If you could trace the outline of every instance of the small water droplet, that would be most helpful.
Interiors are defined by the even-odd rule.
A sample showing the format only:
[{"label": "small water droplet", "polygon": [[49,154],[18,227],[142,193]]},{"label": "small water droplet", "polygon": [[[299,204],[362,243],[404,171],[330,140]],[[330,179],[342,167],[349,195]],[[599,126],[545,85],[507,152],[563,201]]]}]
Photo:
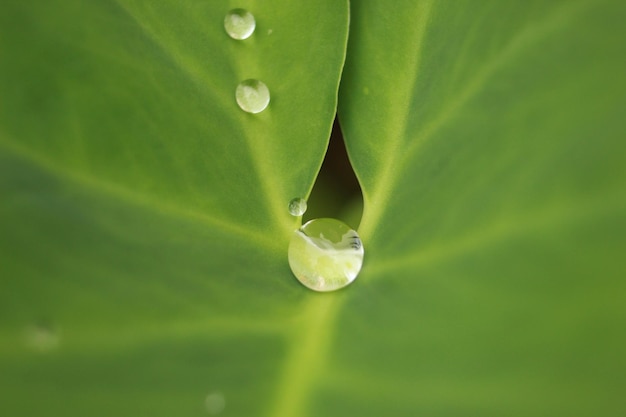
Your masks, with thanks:
[{"label": "small water droplet", "polygon": [[47,324],[39,323],[27,326],[24,330],[24,335],[25,343],[30,349],[42,352],[50,351],[58,347],[60,343],[60,337],[58,331],[53,327]]},{"label": "small water droplet", "polygon": [[289,202],[288,209],[290,214],[297,217],[301,216],[306,212],[307,208],[307,201],[302,198],[294,198]]},{"label": "small water droplet", "polygon": [[339,220],[327,218],[310,220],[293,234],[288,248],[288,260],[293,273],[302,284],[315,291],[332,291],[345,287],[355,280],[362,266],[364,251],[360,238],[357,232]]},{"label": "small water droplet", "polygon": [[230,37],[237,40],[243,40],[249,38],[255,30],[256,24],[254,16],[245,9],[237,8],[229,11],[224,20],[224,28]]},{"label": "small water droplet", "polygon": [[236,96],[236,100],[240,108],[245,111],[251,113],[258,113],[264,110],[268,105],[270,101],[270,93],[268,87],[261,81],[254,79],[248,79],[243,81],[237,86],[235,96]]},{"label": "small water droplet", "polygon": [[207,410],[210,415],[215,415],[219,414],[224,410],[225,406],[225,399],[223,394],[219,391],[215,391],[208,394],[205,400],[205,406]]}]

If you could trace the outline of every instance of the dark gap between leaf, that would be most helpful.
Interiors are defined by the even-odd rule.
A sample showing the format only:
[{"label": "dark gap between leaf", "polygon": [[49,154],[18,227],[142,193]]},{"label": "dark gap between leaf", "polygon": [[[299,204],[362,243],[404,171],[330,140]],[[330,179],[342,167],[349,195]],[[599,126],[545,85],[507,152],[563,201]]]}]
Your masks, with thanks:
[{"label": "dark gap between leaf", "polygon": [[303,223],[314,218],[330,217],[339,219],[356,229],[360,223],[363,207],[363,200],[360,187],[348,157],[338,118],[336,116],[332,130],[328,149],[308,202],[308,209],[303,218]]}]

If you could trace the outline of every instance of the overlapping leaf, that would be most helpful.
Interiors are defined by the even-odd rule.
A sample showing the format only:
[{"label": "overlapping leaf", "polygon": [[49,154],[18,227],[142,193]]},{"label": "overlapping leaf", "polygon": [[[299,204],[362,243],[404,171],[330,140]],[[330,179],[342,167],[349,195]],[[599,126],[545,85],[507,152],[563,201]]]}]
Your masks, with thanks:
[{"label": "overlapping leaf", "polygon": [[368,253],[368,263],[352,295],[341,311],[333,354],[318,414],[355,415],[620,415],[626,410],[617,386],[624,386],[624,275],[626,187],[626,92],[623,35],[626,10],[620,2],[569,1],[557,2],[428,1],[395,3],[393,9],[376,1],[354,1],[352,7],[351,35],[340,95],[340,117],[355,170],[363,185],[365,211],[360,230]]}]

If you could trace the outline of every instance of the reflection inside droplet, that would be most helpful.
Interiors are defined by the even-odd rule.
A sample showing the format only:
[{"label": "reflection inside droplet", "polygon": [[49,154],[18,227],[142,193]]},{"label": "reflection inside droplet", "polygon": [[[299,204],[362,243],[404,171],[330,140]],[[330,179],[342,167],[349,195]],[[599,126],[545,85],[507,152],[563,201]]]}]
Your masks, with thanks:
[{"label": "reflection inside droplet", "polygon": [[342,222],[335,219],[323,218],[310,221],[294,232],[288,250],[288,260],[293,273],[302,284],[316,291],[332,291],[345,287],[355,280],[362,266],[364,250],[358,233]]}]

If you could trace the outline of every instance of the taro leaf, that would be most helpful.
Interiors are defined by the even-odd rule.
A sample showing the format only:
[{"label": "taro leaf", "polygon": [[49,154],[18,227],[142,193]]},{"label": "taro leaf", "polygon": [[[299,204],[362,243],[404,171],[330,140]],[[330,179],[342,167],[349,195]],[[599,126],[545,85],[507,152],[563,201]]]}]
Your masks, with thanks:
[{"label": "taro leaf", "polygon": [[626,414],[625,298],[626,208],[626,64],[625,31],[626,8],[621,1],[401,1],[390,6],[374,0],[354,1],[351,5],[351,25],[347,59],[340,91],[339,115],[353,165],[363,187],[365,206],[360,229],[367,254],[365,269],[336,314],[335,335],[312,415],[544,416],[567,415],[617,416]]},{"label": "taro leaf", "polygon": [[[287,240],[298,222],[286,212],[289,199],[308,195],[322,161],[335,113],[339,80],[345,54],[348,28],[348,2],[243,1],[235,5],[224,1],[48,1],[4,1],[0,15],[0,347],[0,416],[103,416],[176,415],[273,415],[284,401],[277,387],[284,368],[284,357],[307,291],[291,276],[286,260]],[[234,95],[236,84],[250,77],[264,81],[272,93],[269,109],[254,116],[238,109]],[[256,16],[257,26],[252,38],[240,42],[227,37],[222,22],[230,7],[246,7]]]},{"label": "taro leaf", "polygon": [[[255,37],[239,43],[224,36],[220,22],[229,7],[208,2],[66,2],[9,2],[2,14],[0,135],[2,155],[0,338],[0,415],[265,415],[269,416],[420,415],[623,415],[625,410],[620,388],[624,386],[623,275],[625,186],[623,6],[616,2],[490,2],[480,1],[353,2],[350,44],[340,98],[340,117],[366,203],[361,229],[367,258],[361,277],[349,288],[332,294],[314,294],[291,278],[285,258],[287,233],[295,224],[283,211],[289,197],[308,194],[330,129],[347,25],[346,5],[335,1],[303,6],[284,1],[230,5],[249,8],[258,18]],[[231,94],[241,78],[262,78],[273,92],[270,108],[256,117],[239,112]]]}]

